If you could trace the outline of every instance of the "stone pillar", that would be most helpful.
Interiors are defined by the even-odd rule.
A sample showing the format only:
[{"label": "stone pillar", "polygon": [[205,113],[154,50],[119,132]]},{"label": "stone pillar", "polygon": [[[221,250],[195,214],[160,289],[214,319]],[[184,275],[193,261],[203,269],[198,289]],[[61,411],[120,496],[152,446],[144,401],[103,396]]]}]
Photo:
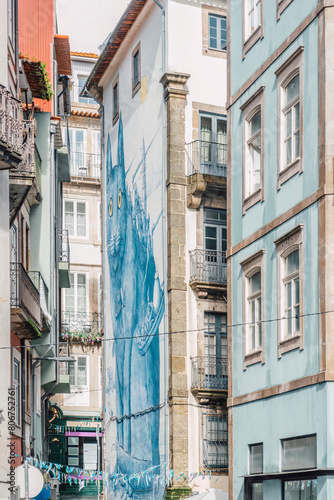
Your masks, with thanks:
[{"label": "stone pillar", "polygon": [[175,73],[165,73],[160,81],[165,87],[164,96],[166,100],[167,114],[167,177],[166,181],[167,197],[167,283],[168,305],[168,326],[169,332],[173,332],[169,337],[169,369],[168,392],[170,405],[169,412],[169,467],[174,470],[174,483],[166,493],[166,498],[178,499],[189,495],[191,490],[185,481],[176,481],[177,477],[184,472],[186,477],[188,470],[188,407],[187,364],[187,338],[186,297],[187,285],[185,280],[186,274],[186,257],[185,253],[186,237],[185,217],[186,205],[185,148],[185,100],[188,92],[184,87],[190,75]]}]

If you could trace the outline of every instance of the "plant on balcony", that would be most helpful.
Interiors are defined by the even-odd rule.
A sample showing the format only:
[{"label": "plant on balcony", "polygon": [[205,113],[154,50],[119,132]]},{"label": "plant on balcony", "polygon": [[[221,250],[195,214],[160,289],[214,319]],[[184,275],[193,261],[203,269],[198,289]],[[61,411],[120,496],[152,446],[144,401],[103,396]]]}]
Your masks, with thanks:
[{"label": "plant on balcony", "polygon": [[94,345],[95,342],[99,342],[102,340],[102,336],[100,332],[87,332],[81,331],[83,332],[66,332],[61,335],[63,340],[67,341],[72,342],[75,340],[79,341],[87,345]]},{"label": "plant on balcony", "polygon": [[41,76],[41,83],[46,87],[45,91],[43,88],[42,93],[44,95],[44,100],[50,101],[54,94],[49,76],[49,74],[46,68],[46,63],[42,62],[41,62],[39,66],[39,68]]}]

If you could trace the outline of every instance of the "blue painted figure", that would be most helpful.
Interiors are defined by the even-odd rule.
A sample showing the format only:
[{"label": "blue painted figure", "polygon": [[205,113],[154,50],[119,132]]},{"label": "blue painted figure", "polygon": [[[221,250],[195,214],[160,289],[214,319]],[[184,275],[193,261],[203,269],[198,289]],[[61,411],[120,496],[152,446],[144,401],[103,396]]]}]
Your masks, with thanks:
[{"label": "blue painted figure", "polygon": [[[120,340],[113,342],[113,355],[116,361],[116,393],[117,407],[115,412],[118,417],[138,412],[160,404],[160,382],[159,329],[164,309],[164,297],[153,253],[153,233],[154,229],[150,229],[150,218],[147,212],[146,159],[142,160],[140,167],[143,171],[142,197],[135,184],[132,188],[126,182],[122,120],[120,116],[119,125],[117,164],[112,164],[110,137],[107,144],[107,235],[106,239],[110,276],[110,297],[113,331],[113,336]],[[160,463],[159,444],[159,429],[160,411],[153,411],[135,418],[125,419],[117,424],[117,436],[118,442],[116,447],[117,463],[115,472],[126,474],[136,474]],[[153,485],[145,485],[149,489]]]}]

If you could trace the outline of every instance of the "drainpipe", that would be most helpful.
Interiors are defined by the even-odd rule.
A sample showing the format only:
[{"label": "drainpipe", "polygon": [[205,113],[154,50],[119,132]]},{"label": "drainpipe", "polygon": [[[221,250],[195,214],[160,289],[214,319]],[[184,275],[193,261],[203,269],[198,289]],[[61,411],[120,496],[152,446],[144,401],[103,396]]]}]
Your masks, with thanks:
[{"label": "drainpipe", "polygon": [[[163,95],[163,89],[162,87],[163,111],[163,115],[162,119],[163,123],[162,150],[162,167],[163,187],[162,191],[163,213],[162,219],[163,229],[163,254],[164,276],[164,292],[165,300],[164,323],[164,331],[168,333],[168,322],[167,267],[167,214],[166,191],[167,167],[166,163],[167,145],[167,106],[166,101]],[[169,365],[168,348],[168,335],[164,335],[164,342],[165,382],[166,383],[165,392],[165,424],[166,428],[165,443],[165,460],[167,464],[167,469],[169,469],[169,418],[168,395],[168,369]],[[166,14],[165,9],[161,3],[157,0],[153,0],[161,10],[162,18],[162,48],[161,52],[162,58],[162,77],[165,73],[166,69],[166,55],[167,51],[166,46]]]}]

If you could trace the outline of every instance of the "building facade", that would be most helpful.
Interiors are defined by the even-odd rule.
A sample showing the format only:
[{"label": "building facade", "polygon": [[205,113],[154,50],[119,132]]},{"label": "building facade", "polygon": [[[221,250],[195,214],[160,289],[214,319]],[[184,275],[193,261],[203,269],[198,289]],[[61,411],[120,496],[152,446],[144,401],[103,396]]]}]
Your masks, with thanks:
[{"label": "building facade", "polygon": [[332,201],[333,153],[331,79],[334,2],[287,0],[249,1],[229,3],[229,74],[228,78],[229,168],[228,224],[229,334],[229,409],[230,437],[229,444],[230,482],[229,499],[327,499],[333,497],[333,471],[332,394],[333,390],[331,342],[332,334],[332,294],[329,281],[332,262]]},{"label": "building facade", "polygon": [[[59,375],[58,358],[58,322],[60,317],[59,298],[60,288],[66,285],[69,262],[65,241],[61,239],[58,222],[62,216],[62,181],[66,179],[67,151],[62,147],[57,89],[71,74],[69,39],[56,34],[54,6],[35,1],[27,5],[22,2],[10,1],[4,3],[1,52],[2,59],[0,96],[1,164],[1,284],[2,289],[1,314],[1,377],[3,381],[1,396],[9,401],[1,407],[3,414],[1,436],[8,441],[1,445],[1,498],[9,498],[11,484],[7,483],[10,472],[28,456],[41,460],[48,457],[48,398],[52,392],[69,390],[68,376],[63,378]],[[36,18],[37,12],[43,12],[45,23],[40,26],[29,24],[29,35],[27,24],[28,16]]]},{"label": "building facade", "polygon": [[[68,232],[71,259],[70,288],[63,291],[61,325],[61,355],[70,356],[76,360],[63,368],[70,377],[71,394],[56,395],[52,400],[52,410],[56,417],[52,423],[52,432],[50,436],[50,461],[86,470],[98,470],[98,445],[101,453],[101,433],[97,444],[96,429],[100,424],[102,408],[102,314],[101,231],[101,151],[99,106],[92,98],[80,97],[80,93],[89,74],[97,59],[95,54],[71,52],[73,79],[71,97],[71,116],[62,122],[63,137],[68,137],[70,144],[70,166],[71,180],[63,185],[63,229]],[[96,484],[94,489],[90,488],[90,494],[96,493]],[[87,493],[87,487],[82,492]]]},{"label": "building facade", "polygon": [[[213,486],[227,490],[228,480],[226,401],[227,397],[226,212],[227,125],[225,104],[226,46],[226,6],[224,1],[189,2],[132,0],[115,30],[109,37],[85,87],[104,106],[102,140],[104,151],[102,187],[105,352],[104,357],[104,426],[106,430],[105,469],[107,476],[106,495],[110,498],[125,496],[140,498],[185,497]],[[125,481],[115,481],[116,472]],[[181,28],[180,18],[189,20]]]}]

